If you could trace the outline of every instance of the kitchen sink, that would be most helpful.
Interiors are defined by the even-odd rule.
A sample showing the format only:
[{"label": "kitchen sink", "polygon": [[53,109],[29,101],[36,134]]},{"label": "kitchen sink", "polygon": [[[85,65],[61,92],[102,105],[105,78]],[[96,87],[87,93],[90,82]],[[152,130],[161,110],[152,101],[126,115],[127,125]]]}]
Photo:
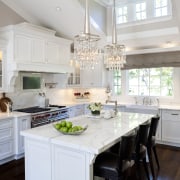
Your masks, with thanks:
[{"label": "kitchen sink", "polygon": [[150,110],[158,110],[159,107],[155,105],[146,105],[136,104],[132,104],[130,105],[126,105],[126,108],[139,109],[144,109],[147,110],[145,109]]}]

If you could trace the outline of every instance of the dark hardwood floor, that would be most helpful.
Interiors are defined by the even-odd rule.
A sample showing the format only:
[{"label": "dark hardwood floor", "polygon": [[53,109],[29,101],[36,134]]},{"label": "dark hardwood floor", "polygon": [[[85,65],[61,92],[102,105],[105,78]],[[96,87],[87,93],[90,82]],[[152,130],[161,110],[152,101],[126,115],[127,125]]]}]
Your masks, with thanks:
[{"label": "dark hardwood floor", "polygon": [[[160,170],[161,171],[157,172],[157,180],[180,180],[180,150],[179,148],[175,148],[159,145],[157,147],[158,156],[160,161]],[[0,180],[25,180],[24,165],[24,159],[19,159],[21,160],[15,160],[0,166]],[[135,180],[136,179],[134,173],[132,173],[132,177],[130,177],[131,180]],[[73,180],[77,180],[79,179],[75,179]],[[144,180],[146,179],[145,177]]]}]

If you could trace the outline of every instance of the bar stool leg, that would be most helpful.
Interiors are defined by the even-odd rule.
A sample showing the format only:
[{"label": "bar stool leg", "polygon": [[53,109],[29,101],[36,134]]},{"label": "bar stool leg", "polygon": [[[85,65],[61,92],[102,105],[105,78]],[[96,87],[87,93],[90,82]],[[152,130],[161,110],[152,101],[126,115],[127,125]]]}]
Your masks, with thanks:
[{"label": "bar stool leg", "polygon": [[156,150],[156,147],[154,145],[153,150],[154,154],[158,168],[159,171],[160,168],[159,162]]},{"label": "bar stool leg", "polygon": [[150,180],[148,169],[147,164],[146,158],[147,157],[143,158],[143,163],[146,175],[148,180]]},{"label": "bar stool leg", "polygon": [[149,161],[152,174],[153,178],[155,178],[154,166],[153,166],[152,153],[151,148],[149,148],[147,149]]}]

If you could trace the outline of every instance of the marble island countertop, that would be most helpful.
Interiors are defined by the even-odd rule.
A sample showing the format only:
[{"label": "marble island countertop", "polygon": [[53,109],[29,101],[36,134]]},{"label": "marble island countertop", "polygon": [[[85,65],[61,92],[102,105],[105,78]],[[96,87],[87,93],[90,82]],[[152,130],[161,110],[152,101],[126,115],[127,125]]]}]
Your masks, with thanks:
[{"label": "marble island countertop", "polygon": [[111,146],[120,140],[119,138],[123,135],[131,131],[139,125],[145,122],[149,119],[154,115],[147,114],[129,113],[120,113],[115,117],[110,119],[98,118],[90,118],[85,115],[72,118],[67,120],[72,122],[76,125],[88,125],[87,130],[80,135],[64,135],[59,132],[54,128],[52,124],[47,125],[20,132],[23,136],[40,140],[45,141],[51,141],[51,143],[58,145],[88,152],[97,154],[103,151]]}]

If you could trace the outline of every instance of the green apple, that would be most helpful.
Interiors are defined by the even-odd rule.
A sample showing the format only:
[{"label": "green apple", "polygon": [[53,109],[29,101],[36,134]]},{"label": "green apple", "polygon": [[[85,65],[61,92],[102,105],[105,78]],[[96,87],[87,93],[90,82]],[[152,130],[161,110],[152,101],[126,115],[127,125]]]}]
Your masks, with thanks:
[{"label": "green apple", "polygon": [[72,124],[73,126],[72,122],[68,121],[70,122],[66,122],[66,127],[68,128],[72,128]]},{"label": "green apple", "polygon": [[61,127],[61,125],[62,124],[59,123],[55,124],[55,128],[58,129],[62,128]]},{"label": "green apple", "polygon": [[62,121],[60,122],[62,123],[60,123],[62,127],[66,127],[66,121],[64,120]]}]

